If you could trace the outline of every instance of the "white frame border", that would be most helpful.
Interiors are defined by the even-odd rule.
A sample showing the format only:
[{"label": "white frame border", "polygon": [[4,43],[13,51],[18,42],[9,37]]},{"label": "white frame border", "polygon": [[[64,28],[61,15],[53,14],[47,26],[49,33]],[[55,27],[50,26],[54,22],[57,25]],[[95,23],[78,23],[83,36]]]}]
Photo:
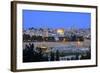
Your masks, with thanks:
[{"label": "white frame border", "polygon": [[[17,4],[17,49],[16,47],[17,51],[17,69],[30,69],[34,68],[32,69],[43,68],[47,68],[58,67],[62,67],[77,66],[83,66],[87,65],[85,66],[92,65],[96,65],[96,59],[95,61],[96,57],[96,34],[95,36],[96,32],[96,19],[95,21],[96,17],[96,9],[94,8],[88,8],[82,7],[84,8],[80,7],[73,7],[69,6],[71,7],[63,6],[57,6],[41,5],[36,5],[32,4],[34,5],[29,4],[31,5],[27,4]],[[59,61],[55,62],[48,62],[50,63],[46,62],[39,62],[35,63],[37,62],[31,63],[22,63],[22,28],[23,30],[22,25],[23,25],[22,22],[22,11],[23,9],[36,10],[56,11],[60,11],[67,12],[65,11],[69,12],[67,11],[72,12],[84,12],[88,13],[87,12],[91,13],[91,34],[92,32],[91,37],[91,49],[92,47],[91,52],[91,60],[87,60],[71,61],[63,61],[57,62]]]}]

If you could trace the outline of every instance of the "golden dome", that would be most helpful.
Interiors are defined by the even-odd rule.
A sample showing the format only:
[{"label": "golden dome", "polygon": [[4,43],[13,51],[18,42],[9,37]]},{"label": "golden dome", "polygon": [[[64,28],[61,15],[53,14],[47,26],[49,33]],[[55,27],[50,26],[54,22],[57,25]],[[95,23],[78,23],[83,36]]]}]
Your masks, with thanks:
[{"label": "golden dome", "polygon": [[57,29],[57,33],[63,35],[64,33],[64,29]]}]

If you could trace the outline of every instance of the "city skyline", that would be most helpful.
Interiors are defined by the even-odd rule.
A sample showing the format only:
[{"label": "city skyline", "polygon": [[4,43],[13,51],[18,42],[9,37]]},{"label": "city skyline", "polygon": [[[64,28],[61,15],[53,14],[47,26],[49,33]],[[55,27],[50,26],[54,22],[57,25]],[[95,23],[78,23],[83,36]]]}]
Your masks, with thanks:
[{"label": "city skyline", "polygon": [[33,10],[23,10],[23,28],[25,29],[33,27],[38,28],[56,28],[54,29],[61,28],[65,28],[63,29],[70,28],[90,28],[91,20],[91,14],[90,13],[86,13],[72,12],[65,12],[51,11],[47,11]]}]

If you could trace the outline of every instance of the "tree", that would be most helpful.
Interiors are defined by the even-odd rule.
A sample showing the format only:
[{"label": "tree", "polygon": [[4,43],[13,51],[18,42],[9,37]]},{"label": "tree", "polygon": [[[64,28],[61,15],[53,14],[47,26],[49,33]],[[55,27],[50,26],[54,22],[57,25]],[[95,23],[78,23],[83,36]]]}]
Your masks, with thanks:
[{"label": "tree", "polygon": [[83,36],[78,36],[77,39],[78,37],[79,41],[84,41],[84,40]]},{"label": "tree", "polygon": [[56,52],[56,61],[59,61],[60,57],[60,55],[58,54],[60,54],[58,49]]},{"label": "tree", "polygon": [[26,34],[23,34],[23,40],[26,41],[27,41],[31,39],[30,35]]},{"label": "tree", "polygon": [[23,48],[23,62],[37,62],[44,61],[48,61],[48,57],[45,56],[44,58],[42,48],[38,47],[34,48],[34,44],[28,44],[30,45],[26,45],[25,48],[24,50]]},{"label": "tree", "polygon": [[33,55],[33,51],[30,47],[29,45],[26,45],[24,50],[23,51],[23,62],[31,62],[32,60]]},{"label": "tree", "polygon": [[74,33],[72,36],[71,34],[71,41],[76,41],[77,37]]},{"label": "tree", "polygon": [[55,59],[55,57],[53,56],[55,56],[53,52],[51,50],[50,57],[50,61],[54,61]]},{"label": "tree", "polygon": [[35,34],[34,36],[31,37],[31,41],[33,42],[37,41],[36,38]]},{"label": "tree", "polygon": [[23,62],[34,62],[38,61],[37,57],[38,53],[34,50],[34,44],[28,44],[30,45],[26,45],[25,48],[24,50],[23,48]]}]

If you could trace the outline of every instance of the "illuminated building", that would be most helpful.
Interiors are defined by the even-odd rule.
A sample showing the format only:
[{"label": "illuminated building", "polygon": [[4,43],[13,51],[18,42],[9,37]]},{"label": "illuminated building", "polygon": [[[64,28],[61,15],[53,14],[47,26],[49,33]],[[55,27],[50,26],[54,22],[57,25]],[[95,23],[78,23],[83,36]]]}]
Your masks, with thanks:
[{"label": "illuminated building", "polygon": [[64,33],[64,29],[57,29],[57,34],[62,35],[63,37]]}]

